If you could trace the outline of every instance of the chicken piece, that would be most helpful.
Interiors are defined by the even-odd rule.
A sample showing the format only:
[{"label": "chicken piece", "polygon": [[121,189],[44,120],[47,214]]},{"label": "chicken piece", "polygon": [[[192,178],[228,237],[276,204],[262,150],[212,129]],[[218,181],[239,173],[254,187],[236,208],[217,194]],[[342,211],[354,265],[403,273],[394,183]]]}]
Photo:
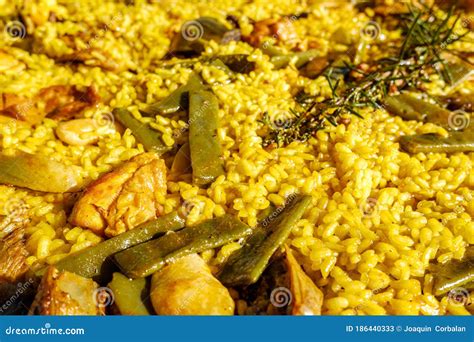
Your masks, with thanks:
[{"label": "chicken piece", "polygon": [[14,283],[21,280],[28,270],[28,266],[26,263],[26,259],[29,255],[25,245],[25,235],[24,222],[11,222],[5,229],[6,230],[14,229],[8,235],[0,240],[0,283],[5,282]]},{"label": "chicken piece", "polygon": [[249,36],[245,37],[244,40],[254,47],[260,47],[262,43],[267,37],[271,37],[279,41],[292,45],[298,40],[298,36],[292,22],[289,18],[284,18],[280,19],[267,19],[259,21],[254,24],[254,28],[252,32]]},{"label": "chicken piece", "polygon": [[103,176],[89,186],[75,205],[70,218],[70,222],[75,225],[90,229],[98,234],[110,237],[118,235],[135,227],[140,224],[160,216],[162,212],[162,208],[158,201],[166,195],[167,188],[166,181],[166,167],[164,161],[154,153],[144,153],[137,156],[117,169]]},{"label": "chicken piece", "polygon": [[14,119],[24,121],[33,124],[39,123],[43,117],[36,106],[35,101],[26,97],[13,94],[5,93],[0,95],[0,114],[14,118]]},{"label": "chicken piece", "polygon": [[86,109],[95,105],[99,102],[100,98],[94,86],[87,87],[84,91],[81,91],[75,86],[57,85],[42,89],[37,96],[38,100],[44,102],[44,105],[46,116],[56,120],[69,120]]},{"label": "chicken piece", "polygon": [[29,315],[103,315],[105,304],[100,301],[102,297],[97,284],[91,279],[85,278],[67,271],[61,272],[52,266],[50,266],[44,275],[33,303],[29,311]]},{"label": "chicken piece", "polygon": [[202,258],[196,254],[193,254],[180,258],[173,263],[167,266],[153,275],[151,287],[151,300],[156,313],[160,315],[233,315],[235,304],[227,289],[213,276],[209,268]]},{"label": "chicken piece", "polygon": [[286,245],[286,259],[288,270],[290,277],[291,291],[293,299],[292,304],[292,315],[321,315],[321,310],[323,302],[323,294],[322,292],[305,273],[293,255],[290,249]]}]

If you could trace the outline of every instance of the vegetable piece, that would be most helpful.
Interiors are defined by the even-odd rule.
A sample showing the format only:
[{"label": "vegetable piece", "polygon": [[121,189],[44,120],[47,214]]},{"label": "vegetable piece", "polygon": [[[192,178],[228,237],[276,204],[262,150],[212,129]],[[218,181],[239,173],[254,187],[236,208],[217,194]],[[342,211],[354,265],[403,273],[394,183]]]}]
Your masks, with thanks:
[{"label": "vegetable piece", "polygon": [[98,234],[110,237],[115,236],[132,229],[138,225],[160,216],[162,211],[160,200],[166,196],[167,189],[166,178],[167,171],[164,161],[152,152],[139,154],[115,170],[103,176],[88,186],[83,194],[76,203],[70,217],[70,222],[74,225],[89,229]]},{"label": "vegetable piece", "polygon": [[213,182],[216,178],[224,173],[224,168],[221,150],[217,135],[218,121],[218,107],[217,98],[210,92],[204,90],[199,92],[190,92],[189,121],[189,140],[191,160],[193,172],[193,182],[198,185],[207,185]]},{"label": "vegetable piece", "polygon": [[14,155],[0,155],[0,183],[22,187],[43,192],[59,193],[79,191],[83,181],[78,171],[73,167],[64,165],[45,156],[37,154],[31,154],[19,151]]},{"label": "vegetable piece", "polygon": [[474,73],[474,67],[469,63],[459,58],[454,59],[456,60],[451,60],[445,63],[445,69],[449,76],[449,82],[450,86],[455,87],[471,77]]},{"label": "vegetable piece", "polygon": [[274,56],[270,59],[276,69],[280,69],[285,67],[292,63],[294,64],[297,69],[303,66],[314,58],[320,55],[320,51],[313,49],[303,51],[285,55]]},{"label": "vegetable piece", "polygon": [[250,35],[245,37],[245,41],[251,45],[255,47],[260,47],[264,41],[271,37],[286,44],[295,44],[298,40],[298,36],[292,21],[289,17],[284,17],[282,18],[270,18],[262,20],[255,22],[253,30]]},{"label": "vegetable piece", "polygon": [[150,152],[154,152],[160,155],[170,150],[170,147],[166,146],[163,142],[161,133],[150,128],[148,124],[140,121],[133,116],[127,109],[123,108],[117,108],[113,110],[114,117],[123,125],[130,130],[139,143],[143,145],[146,151]]},{"label": "vegetable piece", "polygon": [[113,268],[113,263],[110,259],[114,254],[136,245],[147,241],[155,237],[160,234],[170,231],[179,230],[185,226],[185,220],[176,212],[172,212],[149,222],[145,223],[134,229],[102,242],[96,245],[70,255],[59,261],[55,266],[61,271],[66,271],[73,272],[81,276],[89,278],[93,278],[101,282],[110,274],[110,269]]},{"label": "vegetable piece", "polygon": [[189,99],[189,91],[196,91],[204,88],[200,77],[197,74],[193,73],[189,77],[188,82],[178,88],[165,98],[160,101],[156,103],[151,105],[142,111],[144,116],[153,116],[167,114],[171,114],[184,109],[188,107]]},{"label": "vegetable piece", "polygon": [[247,239],[245,245],[231,256],[220,274],[219,279],[226,285],[232,286],[239,285],[247,285],[255,283],[267,266],[270,259],[275,252],[287,238],[293,227],[302,216],[311,202],[311,196],[298,196],[289,203],[286,206],[277,217],[270,216],[265,220],[266,224],[258,227]]},{"label": "vegetable piece", "polygon": [[204,45],[202,40],[206,41],[213,40],[220,44],[226,44],[232,41],[240,41],[240,29],[230,29],[225,25],[216,19],[211,17],[200,17],[198,19],[186,22],[182,26],[180,32],[176,33],[172,41],[168,55],[175,56],[189,57],[194,55],[201,54],[204,50]]},{"label": "vegetable piece", "polygon": [[201,252],[205,250],[218,247],[247,235],[251,232],[251,228],[245,224],[231,216],[227,215],[213,219],[208,220],[193,227],[186,228],[175,233],[169,233],[162,237],[126,250],[115,255],[115,260],[125,275],[131,278],[145,277],[159,270],[167,263],[189,254]]},{"label": "vegetable piece", "polygon": [[93,280],[85,278],[69,272],[61,272],[52,266],[50,266],[43,277],[34,301],[30,309],[29,314],[46,315],[100,315],[104,314],[104,305],[100,301],[101,295],[97,285]]},{"label": "vegetable piece", "polygon": [[461,261],[457,260],[450,261],[449,263],[436,265],[433,272],[435,276],[434,285],[434,293],[438,296],[460,287],[468,287],[474,285],[474,247],[470,247],[466,249],[465,256]]},{"label": "vegetable piece", "polygon": [[451,113],[450,111],[431,103],[424,101],[406,93],[394,96],[390,96],[385,99],[384,103],[388,111],[401,117],[406,120],[414,120],[434,123],[439,125],[448,129],[451,128],[449,124]]},{"label": "vegetable piece", "polygon": [[189,145],[190,144],[186,143],[181,146],[181,147],[176,154],[173,161],[171,169],[171,172],[175,174],[184,174],[192,172],[190,152]]},{"label": "vegetable piece", "polygon": [[292,298],[292,315],[321,315],[321,310],[323,303],[323,293],[306,274],[291,252],[290,248],[287,246],[285,247],[286,253],[286,260],[290,278]]},{"label": "vegetable piece", "polygon": [[121,315],[149,315],[152,313],[147,306],[144,298],[146,298],[148,294],[147,283],[145,278],[140,278],[133,280],[128,279],[128,278],[120,273],[114,273],[112,280],[108,285],[114,295],[114,303]]},{"label": "vegetable piece", "polygon": [[211,58],[211,62],[216,59],[220,60],[224,64],[233,72],[247,74],[254,70],[255,70],[256,62],[248,60],[249,55],[243,54],[235,54],[231,55],[220,55],[214,58]]},{"label": "vegetable piece", "polygon": [[316,57],[310,61],[302,68],[301,73],[303,75],[306,77],[311,78],[315,78],[322,74],[322,73],[330,64],[329,59],[325,56],[321,56],[323,57]]},{"label": "vegetable piece", "polygon": [[406,135],[401,137],[399,142],[402,149],[407,152],[415,154],[421,152],[426,153],[430,152],[439,153],[470,152],[474,151],[474,131],[467,131],[463,132],[451,132],[448,137],[443,137],[439,135],[431,133],[419,135]]},{"label": "vegetable piece", "polygon": [[209,268],[202,258],[195,254],[191,254],[180,258],[173,262],[154,274],[152,278],[151,300],[155,310],[158,315],[233,315],[234,311],[234,302],[228,291],[212,274]]}]

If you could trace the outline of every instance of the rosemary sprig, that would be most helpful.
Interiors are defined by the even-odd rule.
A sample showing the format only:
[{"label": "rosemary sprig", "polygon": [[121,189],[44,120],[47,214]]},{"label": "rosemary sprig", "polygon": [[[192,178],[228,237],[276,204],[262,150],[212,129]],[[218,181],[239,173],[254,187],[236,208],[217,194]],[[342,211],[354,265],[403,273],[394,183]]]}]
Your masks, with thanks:
[{"label": "rosemary sprig", "polygon": [[345,76],[341,76],[341,66],[328,68],[324,75],[331,90],[331,97],[321,102],[306,98],[299,101],[300,105],[291,111],[284,125],[274,125],[266,112],[262,121],[269,129],[269,133],[263,139],[264,146],[275,144],[279,146],[288,144],[294,141],[306,141],[319,130],[325,127],[327,123],[336,126],[339,117],[343,114],[348,113],[361,117],[359,113],[360,108],[381,108],[385,97],[406,88],[411,88],[421,90],[424,83],[430,82],[430,76],[436,72],[447,84],[451,83],[452,77],[450,70],[440,52],[450,53],[448,46],[464,38],[470,32],[467,31],[461,35],[455,35],[454,29],[460,17],[456,15],[453,22],[454,8],[450,9],[443,17],[438,16],[433,7],[422,7],[408,6],[408,12],[399,15],[399,19],[402,29],[403,38],[394,53],[371,62],[365,62],[365,69],[348,62],[344,63],[346,71]]}]

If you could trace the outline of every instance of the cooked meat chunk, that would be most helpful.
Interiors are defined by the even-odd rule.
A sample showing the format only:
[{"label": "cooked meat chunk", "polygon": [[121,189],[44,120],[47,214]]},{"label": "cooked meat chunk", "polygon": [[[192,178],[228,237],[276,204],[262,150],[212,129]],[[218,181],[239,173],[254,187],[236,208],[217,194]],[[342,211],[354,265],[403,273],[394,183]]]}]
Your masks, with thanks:
[{"label": "cooked meat chunk", "polygon": [[12,223],[10,224],[15,225],[14,230],[5,237],[0,240],[0,282],[17,282],[24,276],[28,269],[28,265],[26,263],[26,259],[29,254],[25,246],[25,238],[24,223]]},{"label": "cooked meat chunk", "polygon": [[38,97],[40,101],[44,102],[47,116],[56,120],[67,120],[72,118],[76,115],[81,113],[84,110],[95,105],[99,102],[100,98],[94,86],[87,87],[84,91],[80,91],[76,86],[57,85],[45,88],[39,92]]},{"label": "cooked meat chunk", "polygon": [[152,278],[151,299],[154,308],[157,314],[162,315],[233,315],[234,311],[234,302],[228,291],[212,274],[209,268],[202,258],[196,254],[192,254],[181,258],[154,274]]},{"label": "cooked meat chunk", "polygon": [[85,50],[80,50],[70,54],[63,55],[55,59],[59,62],[66,63],[81,63],[85,65],[95,67],[99,67],[105,70],[112,71],[120,71],[125,68],[119,64],[104,52],[97,49],[89,49]]},{"label": "cooked meat chunk", "polygon": [[259,48],[261,44],[268,36],[282,42],[289,44],[293,44],[298,40],[298,36],[294,27],[293,23],[287,18],[280,19],[267,19],[259,21],[254,24],[254,28],[252,32],[249,36],[245,37],[245,41],[246,41],[251,45]]},{"label": "cooked meat chunk", "polygon": [[140,224],[160,216],[163,210],[158,199],[165,197],[167,188],[166,181],[166,167],[164,161],[153,153],[144,153],[137,156],[117,169],[103,176],[89,186],[74,207],[69,221],[74,225],[90,229],[96,233],[110,237],[118,235],[135,227]]},{"label": "cooked meat chunk", "polygon": [[104,303],[100,303],[101,294],[99,293],[98,286],[94,281],[66,271],[60,272],[55,268],[51,266],[47,270],[43,277],[34,301],[30,309],[29,314],[46,315],[100,315],[104,314]]}]

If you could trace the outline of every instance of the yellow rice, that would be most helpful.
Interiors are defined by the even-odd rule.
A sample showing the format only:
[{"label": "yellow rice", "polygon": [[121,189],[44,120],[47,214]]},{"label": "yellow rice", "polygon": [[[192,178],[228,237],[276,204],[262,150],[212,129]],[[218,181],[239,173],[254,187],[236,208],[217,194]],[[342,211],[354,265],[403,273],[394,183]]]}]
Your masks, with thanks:
[{"label": "yellow rice", "polygon": [[[433,277],[427,268],[432,261],[445,262],[463,257],[466,247],[474,243],[474,153],[448,155],[439,153],[411,155],[401,152],[397,140],[400,135],[444,131],[435,125],[403,120],[381,110],[365,112],[364,119],[351,117],[349,126],[327,127],[306,143],[295,142],[286,147],[269,150],[262,148],[258,120],[266,110],[272,115],[292,108],[295,89],[302,88],[309,94],[327,96],[330,91],[323,79],[310,80],[299,76],[294,67],[274,71],[267,55],[241,42],[220,46],[212,42],[206,46],[205,54],[247,53],[257,64],[257,69],[248,75],[240,75],[231,83],[226,83],[226,76],[211,67],[197,66],[219,99],[221,126],[218,133],[224,152],[226,174],[220,177],[206,190],[190,184],[190,177],[175,182],[172,174],[168,183],[169,196],[163,204],[166,213],[179,208],[184,201],[193,203],[187,221],[191,224],[229,212],[252,226],[257,225],[257,215],[272,204],[283,205],[286,197],[296,192],[312,195],[313,205],[294,229],[288,242],[298,253],[301,263],[325,294],[323,313],[339,315],[369,314],[426,315],[473,313],[473,307],[454,305],[445,298],[439,299],[432,294]],[[106,23],[109,28],[83,44],[99,47],[138,72],[115,73],[80,65],[75,72],[71,67],[57,64],[43,54],[32,54],[8,46],[8,52],[28,67],[24,71],[0,73],[1,91],[31,96],[44,87],[59,84],[97,87],[103,100],[99,107],[86,111],[87,118],[107,115],[115,107],[127,107],[139,118],[139,109],[164,97],[186,81],[191,70],[178,67],[167,69],[157,67],[158,60],[164,56],[170,42],[166,32],[177,31],[183,22],[205,15],[223,19],[226,14],[245,15],[258,20],[281,14],[309,11],[311,17],[294,22],[299,36],[317,40],[323,55],[327,50],[330,36],[342,23],[347,30],[359,31],[373,13],[357,14],[348,9],[330,11],[318,5],[318,1],[255,0],[207,1],[164,0],[155,2],[136,1],[134,6],[127,6],[122,2],[40,0],[26,3],[23,12],[34,18],[47,8],[66,20],[61,23],[46,23],[33,33],[49,54],[67,49],[57,37],[65,33],[75,34],[85,24]],[[90,231],[68,224],[65,210],[68,200],[66,195],[43,194],[0,185],[0,214],[7,217],[18,204],[26,205],[31,220],[27,232],[28,263],[35,266],[54,263],[68,254],[98,243],[101,239]],[[0,148],[47,155],[66,164],[80,167],[83,176],[96,179],[122,162],[143,151],[129,131],[122,134],[114,132],[101,136],[97,146],[68,147],[54,136],[55,121],[45,119],[42,126],[31,129],[14,122],[0,125]],[[174,145],[173,133],[187,125],[176,117],[151,119],[153,128],[163,133],[165,144]],[[239,245],[235,243],[214,251],[205,251],[202,256],[213,266],[219,266]],[[1,16],[13,13],[16,2],[0,0]],[[243,19],[241,26],[244,34],[251,32],[251,25]],[[238,301],[238,311],[243,312],[246,304]],[[462,91],[474,91],[470,82]],[[435,81],[432,91],[441,92]]]}]

